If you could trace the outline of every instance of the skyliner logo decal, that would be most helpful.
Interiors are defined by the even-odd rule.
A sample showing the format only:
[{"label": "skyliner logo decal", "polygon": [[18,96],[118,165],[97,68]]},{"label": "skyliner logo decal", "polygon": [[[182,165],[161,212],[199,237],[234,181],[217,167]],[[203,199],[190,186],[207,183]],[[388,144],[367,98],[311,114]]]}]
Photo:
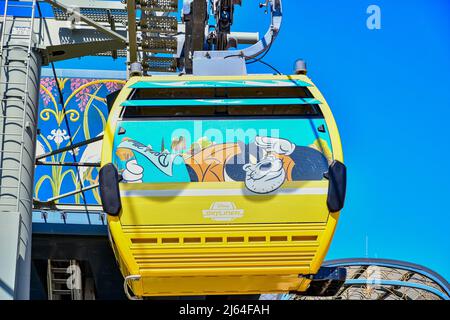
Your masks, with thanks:
[{"label": "skyliner logo decal", "polygon": [[244,209],[237,209],[235,203],[231,202],[213,202],[210,209],[203,210],[203,218],[210,219],[216,221],[231,221],[243,217],[244,213]]}]

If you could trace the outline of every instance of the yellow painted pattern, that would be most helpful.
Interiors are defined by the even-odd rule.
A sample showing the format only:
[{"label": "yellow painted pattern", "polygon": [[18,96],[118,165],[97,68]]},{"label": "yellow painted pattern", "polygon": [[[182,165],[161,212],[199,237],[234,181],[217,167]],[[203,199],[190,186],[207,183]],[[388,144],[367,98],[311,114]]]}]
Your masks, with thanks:
[{"label": "yellow painted pattern", "polygon": [[[242,196],[238,195],[216,196],[173,196],[161,197],[157,196],[141,197],[132,197],[122,196],[123,211],[130,213],[122,216],[121,221],[122,225],[131,225],[174,224],[174,220],[178,224],[218,224],[215,216],[210,214],[215,203],[222,202],[234,204],[235,210],[230,210],[229,215],[239,216],[226,222],[233,223],[273,223],[275,219],[278,223],[299,221],[306,222],[325,222],[328,217],[326,202],[327,181],[306,181],[302,182],[286,182],[281,190],[287,190],[285,195],[250,195]],[[159,183],[137,184],[120,184],[121,191],[158,190],[175,190],[180,193],[188,191],[196,191],[199,195],[215,190],[219,192],[246,190],[242,182],[208,182],[206,183]],[[318,191],[324,194],[289,194],[295,192],[303,192],[307,190]]]}]

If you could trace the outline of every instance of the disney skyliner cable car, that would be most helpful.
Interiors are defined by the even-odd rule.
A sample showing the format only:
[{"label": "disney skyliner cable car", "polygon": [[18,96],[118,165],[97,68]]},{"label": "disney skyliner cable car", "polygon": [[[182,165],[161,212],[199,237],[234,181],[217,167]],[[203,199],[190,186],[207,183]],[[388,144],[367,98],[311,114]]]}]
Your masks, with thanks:
[{"label": "disney skyliner cable car", "polygon": [[111,108],[104,135],[99,178],[102,204],[108,218],[110,241],[124,279],[124,289],[130,299],[155,296],[238,295],[252,295],[264,293],[293,293],[312,295],[333,295],[345,280],[345,269],[320,268],[331,242],[344,201],[346,189],[346,172],[338,130],[330,108],[319,90],[307,76],[301,61],[296,75],[246,75],[245,63],[267,52],[278,33],[282,17],[281,1],[273,0],[266,3],[272,17],[271,27],[263,39],[244,50],[225,51],[235,2],[215,1],[214,6],[219,26],[216,30],[216,50],[193,52],[193,74],[177,76],[139,76],[139,63],[132,64],[132,76],[121,91],[109,100]]}]

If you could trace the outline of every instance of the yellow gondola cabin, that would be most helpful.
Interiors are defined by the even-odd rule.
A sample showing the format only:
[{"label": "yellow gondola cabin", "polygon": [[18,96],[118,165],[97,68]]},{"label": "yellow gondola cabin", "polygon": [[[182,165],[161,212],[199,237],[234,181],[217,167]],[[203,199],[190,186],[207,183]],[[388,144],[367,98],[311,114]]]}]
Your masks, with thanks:
[{"label": "yellow gondola cabin", "polygon": [[132,77],[120,92],[112,105],[104,136],[100,177],[100,192],[104,209],[108,214],[110,240],[125,281],[136,297],[157,296],[231,295],[270,293],[306,292],[310,290],[330,244],[345,197],[346,173],[338,129],[324,97],[306,75],[286,76],[258,75],[234,77]]}]

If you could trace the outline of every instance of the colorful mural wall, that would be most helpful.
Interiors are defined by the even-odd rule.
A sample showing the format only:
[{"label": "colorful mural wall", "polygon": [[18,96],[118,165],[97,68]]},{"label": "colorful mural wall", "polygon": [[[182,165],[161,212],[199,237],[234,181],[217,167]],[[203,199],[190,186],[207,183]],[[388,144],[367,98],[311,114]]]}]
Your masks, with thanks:
[{"label": "colorful mural wall", "polygon": [[[40,90],[37,149],[35,154],[40,155],[70,145],[72,136],[72,143],[77,143],[101,134],[106,123],[108,112],[106,102],[106,96],[110,93],[121,89],[126,81],[115,79],[69,78],[41,77]],[[88,167],[52,166],[37,165],[35,176],[35,199],[45,201],[50,198],[79,188],[77,169],[85,187],[98,183],[98,168]],[[54,162],[100,162],[101,140],[89,145],[48,157],[43,161]],[[97,188],[84,192],[87,204],[94,204],[99,202],[99,196]],[[84,203],[81,194],[76,195],[62,199],[59,203]],[[64,106],[61,105],[57,86],[62,90]],[[66,125],[64,117],[68,117],[69,129]]]}]

